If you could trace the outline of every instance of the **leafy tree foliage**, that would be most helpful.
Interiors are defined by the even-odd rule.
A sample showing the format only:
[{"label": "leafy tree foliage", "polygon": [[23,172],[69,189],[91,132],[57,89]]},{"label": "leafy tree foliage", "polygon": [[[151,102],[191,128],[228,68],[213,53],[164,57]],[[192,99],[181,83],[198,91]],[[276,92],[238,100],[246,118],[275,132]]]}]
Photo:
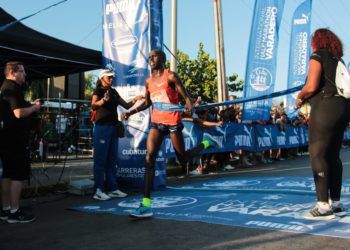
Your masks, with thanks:
[{"label": "leafy tree foliage", "polygon": [[232,95],[236,98],[238,98],[238,95],[236,94],[243,92],[244,82],[242,79],[238,80],[238,75],[237,73],[233,73],[232,75],[228,77],[226,81],[228,86],[228,91],[232,93]]},{"label": "leafy tree foliage", "polygon": [[47,92],[47,79],[43,79],[41,80],[35,80],[31,82],[27,93],[27,98],[30,100],[35,100],[41,98],[46,98]]},{"label": "leafy tree foliage", "polygon": [[[188,55],[178,50],[177,56],[178,60],[178,74],[184,85],[188,91],[190,95],[194,98],[201,96],[202,100],[206,102],[217,102],[217,76],[216,59],[210,58],[209,53],[205,52],[203,43],[199,43],[199,50],[195,59],[191,60]],[[238,80],[238,74],[234,73],[232,76],[228,77],[227,80],[229,91],[238,92],[243,90],[243,80]],[[167,62],[167,67],[169,64]]]},{"label": "leafy tree foliage", "polygon": [[84,83],[85,87],[84,94],[84,99],[87,100],[91,100],[94,88],[95,88],[96,78],[98,77],[91,72],[86,74],[85,75],[85,79]]}]

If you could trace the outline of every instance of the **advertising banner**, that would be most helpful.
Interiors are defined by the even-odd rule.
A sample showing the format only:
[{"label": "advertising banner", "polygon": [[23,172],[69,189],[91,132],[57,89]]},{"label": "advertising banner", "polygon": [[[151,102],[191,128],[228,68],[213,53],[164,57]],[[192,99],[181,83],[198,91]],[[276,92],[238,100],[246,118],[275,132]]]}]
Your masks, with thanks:
[{"label": "advertising banner", "polygon": [[[310,36],[311,14],[311,0],[306,0],[295,10],[292,21],[292,27],[290,44],[289,67],[288,76],[287,89],[302,85],[304,85],[308,70],[308,59],[310,55]],[[297,96],[299,92],[295,92],[287,95],[286,114],[291,118],[296,115],[295,109],[294,109]]]},{"label": "advertising banner", "polygon": [[[215,142],[216,146],[202,151],[203,155],[205,153],[228,152],[241,149],[251,151],[258,151],[282,148],[293,148],[301,146],[308,145],[308,127],[304,126],[298,127],[287,124],[283,130],[280,130],[278,125],[245,124],[239,123],[224,123],[222,127],[202,127],[195,123],[189,122],[184,122],[184,127],[183,131],[186,150],[187,150],[197,145],[201,142],[203,137],[208,137]],[[167,158],[176,156],[169,137],[165,138],[165,148],[162,152],[162,156]],[[350,130],[346,130],[344,134],[344,141],[350,141]]]},{"label": "advertising banner", "polygon": [[[162,0],[153,0],[151,7],[149,0],[103,0],[103,58],[105,67],[112,69],[116,72],[116,76],[114,80],[113,85],[124,100],[129,101],[137,95],[143,95],[145,92],[144,82],[149,75],[148,60],[148,55],[151,47],[161,48],[162,42]],[[149,110],[145,110],[130,117],[124,124],[126,131],[124,138],[119,139],[118,152],[117,176],[119,182],[124,182],[128,185],[142,187],[145,169],[146,141],[150,117]],[[162,150],[160,150],[159,158],[157,159],[156,174],[154,182],[155,187],[161,186],[165,185],[166,179],[165,160],[162,156]],[[118,113],[120,114],[126,111],[121,107],[118,107]]]},{"label": "advertising banner", "polygon": [[[265,0],[263,1],[255,1],[255,6],[249,44],[248,56],[244,90],[244,98],[264,95],[274,92],[276,69],[276,62],[278,43],[278,33],[284,5],[284,0]],[[244,104],[243,109],[243,120],[268,120],[272,103],[272,99],[266,99],[264,100],[253,101]]]}]

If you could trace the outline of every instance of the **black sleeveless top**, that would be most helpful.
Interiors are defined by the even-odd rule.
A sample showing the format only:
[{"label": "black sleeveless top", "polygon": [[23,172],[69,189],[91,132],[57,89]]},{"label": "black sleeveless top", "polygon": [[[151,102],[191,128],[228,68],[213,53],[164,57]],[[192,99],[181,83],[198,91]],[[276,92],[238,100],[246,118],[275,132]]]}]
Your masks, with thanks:
[{"label": "black sleeveless top", "polygon": [[323,49],[320,49],[315,52],[310,56],[310,60],[313,59],[321,63],[322,67],[321,77],[320,80],[318,88],[314,95],[310,98],[311,104],[314,99],[322,98],[320,97],[324,96],[332,96],[336,94],[337,94],[337,90],[335,86],[335,79],[337,63],[338,63],[339,59],[337,58],[327,50]]}]

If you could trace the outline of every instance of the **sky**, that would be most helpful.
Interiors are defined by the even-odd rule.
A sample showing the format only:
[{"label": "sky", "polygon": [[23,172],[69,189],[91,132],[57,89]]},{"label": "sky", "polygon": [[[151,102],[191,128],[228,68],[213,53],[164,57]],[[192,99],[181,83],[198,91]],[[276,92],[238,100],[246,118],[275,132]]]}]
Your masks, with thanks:
[{"label": "sky", "polygon": [[[85,47],[97,50],[102,50],[102,0],[68,0],[68,1],[40,13],[23,21],[24,24],[38,31],[62,40]],[[222,0],[222,8],[226,72],[227,76],[238,73],[240,79],[244,79],[246,67],[250,31],[255,0]],[[191,59],[196,58],[200,42],[204,43],[204,50],[210,54],[211,58],[215,58],[215,40],[213,12],[213,0],[178,0],[178,49],[189,55]],[[311,23],[311,32],[321,27],[328,27],[338,35],[344,44],[344,61],[349,64],[350,58],[350,31],[347,27],[350,20],[350,1],[344,0],[313,0]],[[280,30],[275,91],[286,89],[287,82],[289,49],[292,16],[297,6],[304,0],[286,0]],[[0,6],[13,16],[18,19],[34,13],[59,1],[60,0],[0,0]],[[164,44],[170,48],[171,0],[163,0]]]}]

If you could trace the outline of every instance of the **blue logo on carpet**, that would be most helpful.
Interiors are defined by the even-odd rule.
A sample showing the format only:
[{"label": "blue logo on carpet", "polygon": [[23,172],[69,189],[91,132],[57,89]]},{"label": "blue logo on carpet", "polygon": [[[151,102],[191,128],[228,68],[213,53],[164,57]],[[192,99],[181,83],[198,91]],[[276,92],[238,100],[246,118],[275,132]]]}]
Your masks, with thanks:
[{"label": "blue logo on carpet", "polygon": [[[301,213],[310,209],[315,205],[315,187],[312,178],[282,178],[225,178],[204,182],[199,182],[194,184],[167,188],[166,190],[154,192],[152,199],[152,206],[155,218],[188,221],[198,221],[202,222],[273,230],[331,236],[335,237],[350,238],[350,214],[327,221],[317,221],[307,220],[301,217]],[[118,199],[95,203],[91,205],[76,207],[72,209],[88,212],[106,212],[115,214],[126,215],[140,204],[141,197],[130,197],[122,200]],[[342,195],[342,201],[345,207],[350,207],[350,181],[343,181]]]}]

